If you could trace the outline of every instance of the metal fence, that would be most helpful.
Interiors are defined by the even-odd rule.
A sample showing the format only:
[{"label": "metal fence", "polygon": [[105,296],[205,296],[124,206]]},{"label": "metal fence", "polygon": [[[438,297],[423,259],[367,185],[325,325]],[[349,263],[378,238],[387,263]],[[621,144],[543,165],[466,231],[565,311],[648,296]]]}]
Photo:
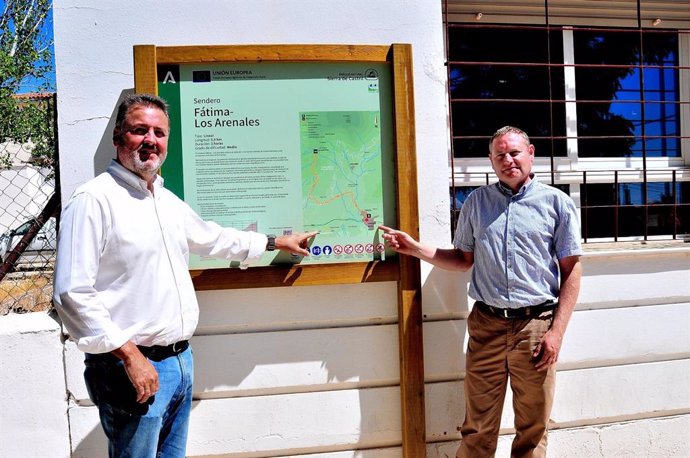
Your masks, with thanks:
[{"label": "metal fence", "polygon": [[[42,139],[30,139],[22,143],[7,141],[0,143],[0,275],[0,315],[46,310],[51,307],[52,288],[60,201],[57,172],[56,94],[31,94],[18,97],[19,108],[30,106],[45,115],[41,123],[45,122],[36,135],[41,135]],[[39,141],[43,147],[39,156],[37,147]],[[47,144],[49,153],[44,152]]]}]

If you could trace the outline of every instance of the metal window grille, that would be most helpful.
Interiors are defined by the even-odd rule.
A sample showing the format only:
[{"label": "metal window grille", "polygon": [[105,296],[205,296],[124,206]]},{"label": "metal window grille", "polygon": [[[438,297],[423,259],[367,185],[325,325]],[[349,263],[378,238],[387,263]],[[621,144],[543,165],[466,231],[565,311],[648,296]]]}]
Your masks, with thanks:
[{"label": "metal window grille", "polygon": [[[445,0],[446,62],[448,78],[449,116],[451,136],[450,162],[451,222],[454,231],[460,209],[463,186],[478,186],[496,180],[492,172],[471,171],[472,157],[483,157],[488,168],[488,141],[493,131],[505,124],[517,124],[510,121],[488,128],[472,117],[473,113],[493,110],[497,115],[516,106],[529,107],[530,116],[542,118],[525,129],[538,149],[536,154],[548,152],[548,160],[542,160],[540,174],[548,174],[550,184],[565,190],[569,188],[578,195],[584,241],[618,241],[623,239],[678,238],[690,232],[690,140],[682,130],[690,121],[689,96],[686,80],[690,74],[687,60],[676,50],[676,61],[668,62],[663,54],[653,55],[655,42],[678,40],[684,53],[688,53],[690,31],[681,29],[655,29],[660,20],[644,27],[641,1],[637,0],[637,27],[563,25],[564,19],[559,16],[560,25],[550,25],[549,4],[562,2],[543,1],[543,24],[517,24],[479,23],[482,14],[478,12],[473,21],[449,22],[449,1]],[[499,41],[492,46],[505,51],[483,61],[471,53],[472,42],[456,43],[468,31],[483,33],[502,33],[516,31],[540,37],[544,54],[535,59],[519,59],[511,51],[511,44]],[[637,59],[632,62],[618,62],[615,55],[599,61],[578,60],[578,55],[566,57],[563,42],[553,42],[566,34],[570,37],[569,47],[574,50],[581,35],[592,41],[601,36],[613,37],[612,42],[633,40]],[[546,75],[540,98],[498,90],[481,92],[481,69],[488,69],[498,75],[504,69],[527,75],[539,72]],[[626,93],[624,88],[618,90],[615,97],[605,98],[569,93],[578,88],[576,75],[587,74],[606,83],[606,72],[630,73],[629,79],[637,77],[636,87]],[[619,110],[637,112],[630,133],[610,132],[593,122],[588,127],[582,120],[586,111],[615,106]],[[598,144],[620,149],[620,145],[629,145],[629,152],[613,161],[607,161],[607,157],[590,159]],[[480,82],[463,93],[457,87],[459,68],[470,69],[466,73]],[[575,106],[577,122],[567,127],[566,112]],[[608,168],[601,165],[607,162],[623,163],[620,168]],[[648,88],[653,72],[658,74],[656,86]],[[457,46],[464,46],[469,52],[456,52]],[[571,80],[566,85],[566,72],[570,72]],[[668,157],[668,151],[676,152],[673,158]],[[600,231],[603,220],[607,229]],[[479,152],[470,155],[472,148]]]}]

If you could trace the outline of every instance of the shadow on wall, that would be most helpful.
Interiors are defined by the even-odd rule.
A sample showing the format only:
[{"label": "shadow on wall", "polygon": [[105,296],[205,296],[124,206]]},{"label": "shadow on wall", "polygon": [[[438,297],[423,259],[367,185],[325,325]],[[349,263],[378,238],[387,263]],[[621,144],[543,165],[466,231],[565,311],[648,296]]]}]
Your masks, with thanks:
[{"label": "shadow on wall", "polygon": [[471,309],[469,304],[475,301],[468,296],[469,283],[471,271],[465,272],[448,271],[434,266],[430,271],[422,287],[422,294],[424,305],[424,315],[425,319],[431,319],[444,317],[465,319]]},{"label": "shadow on wall", "polygon": [[121,92],[117,102],[113,108],[111,115],[93,158],[93,164],[94,176],[96,176],[103,172],[105,172],[112,159],[116,158],[115,149],[113,143],[112,136],[119,104],[123,101],[126,96],[134,93],[134,89],[126,89]]},{"label": "shadow on wall", "polygon": [[[90,431],[77,445],[69,458],[107,458],[108,454],[106,437],[99,423],[95,428]],[[70,417],[70,423],[73,424],[74,420]],[[95,407],[89,408],[95,411]],[[96,418],[99,416],[96,412]]]},{"label": "shadow on wall", "polygon": [[[426,442],[440,444],[460,440],[459,430],[464,420],[464,401],[463,381],[465,372],[467,337],[466,319],[470,312],[473,301],[467,294],[471,272],[459,272],[449,271],[434,267],[429,272],[424,283],[422,292],[424,304],[424,345],[426,392]],[[454,455],[458,443],[454,443],[448,447],[449,453]]]}]

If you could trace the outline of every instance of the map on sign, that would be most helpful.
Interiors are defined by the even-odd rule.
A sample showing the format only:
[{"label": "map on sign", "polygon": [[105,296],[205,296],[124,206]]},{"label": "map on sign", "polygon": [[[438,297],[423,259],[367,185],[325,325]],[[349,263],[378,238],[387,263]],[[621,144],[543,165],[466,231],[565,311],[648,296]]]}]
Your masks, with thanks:
[{"label": "map on sign", "polygon": [[372,233],[383,220],[381,153],[380,112],[376,111],[301,112],[301,127],[300,131],[304,230],[309,231],[320,231],[320,241],[326,243],[324,247],[329,253],[332,246],[347,241],[371,242]]}]

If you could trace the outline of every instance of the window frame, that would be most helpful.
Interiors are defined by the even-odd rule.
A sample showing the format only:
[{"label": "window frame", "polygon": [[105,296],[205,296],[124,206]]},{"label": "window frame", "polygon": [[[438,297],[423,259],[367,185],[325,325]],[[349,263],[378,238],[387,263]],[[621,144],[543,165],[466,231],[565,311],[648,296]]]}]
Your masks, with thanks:
[{"label": "window frame", "polygon": [[[570,195],[581,213],[581,195],[584,191],[583,184],[601,183],[688,182],[690,178],[690,29],[681,28],[673,31],[678,34],[678,85],[679,115],[680,157],[579,157],[577,131],[577,104],[575,74],[574,31],[581,27],[615,28],[605,20],[597,20],[585,25],[560,25],[555,27],[562,29],[564,82],[565,86],[565,105],[566,157],[540,156],[537,150],[532,170],[546,181],[570,186]],[[449,186],[451,193],[455,187],[480,186],[497,181],[488,158],[488,145],[486,157],[455,158],[453,152],[453,131],[450,123],[450,161]],[[648,236],[646,229],[645,234],[629,237],[611,236],[611,240],[633,240],[661,238],[665,236]],[[515,17],[486,25],[525,25]],[[453,105],[449,82],[447,89],[448,111],[452,111]],[[607,237],[594,239],[593,241],[611,241]],[[448,42],[444,58],[448,59]],[[450,38],[446,25],[446,39]],[[450,207],[455,210],[453,198]],[[453,25],[466,22],[453,21]]]}]

